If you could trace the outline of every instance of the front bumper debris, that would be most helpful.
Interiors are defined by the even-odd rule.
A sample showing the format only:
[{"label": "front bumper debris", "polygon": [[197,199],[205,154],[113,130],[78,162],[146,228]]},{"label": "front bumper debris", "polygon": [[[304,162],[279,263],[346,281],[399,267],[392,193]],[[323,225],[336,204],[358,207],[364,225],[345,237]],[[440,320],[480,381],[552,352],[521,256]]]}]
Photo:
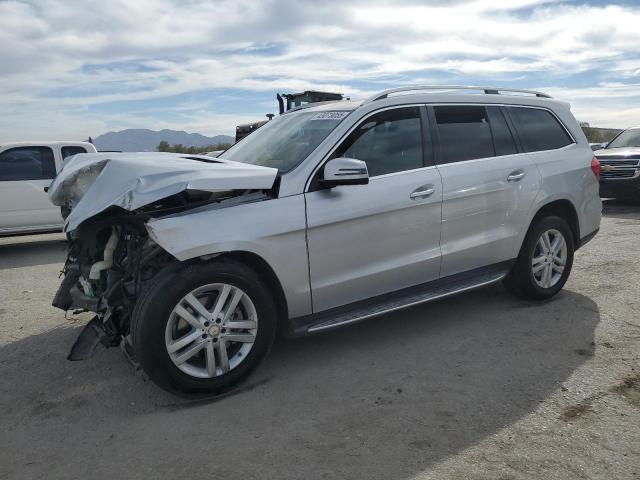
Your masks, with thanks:
[{"label": "front bumper debris", "polygon": [[113,339],[108,335],[104,329],[102,320],[96,315],[84,328],[76,340],[66,360],[75,361],[86,360],[92,358],[98,345],[102,343],[107,347]]}]

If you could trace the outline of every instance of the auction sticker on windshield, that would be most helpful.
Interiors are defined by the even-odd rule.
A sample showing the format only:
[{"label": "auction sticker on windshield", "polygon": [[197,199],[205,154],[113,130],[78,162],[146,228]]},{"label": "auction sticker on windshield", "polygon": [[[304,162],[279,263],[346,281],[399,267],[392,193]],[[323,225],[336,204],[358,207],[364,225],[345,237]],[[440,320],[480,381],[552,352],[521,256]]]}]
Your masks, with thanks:
[{"label": "auction sticker on windshield", "polygon": [[326,112],[322,112],[317,114],[313,116],[310,120],[341,120],[347,116],[351,112],[345,111],[328,111]]}]

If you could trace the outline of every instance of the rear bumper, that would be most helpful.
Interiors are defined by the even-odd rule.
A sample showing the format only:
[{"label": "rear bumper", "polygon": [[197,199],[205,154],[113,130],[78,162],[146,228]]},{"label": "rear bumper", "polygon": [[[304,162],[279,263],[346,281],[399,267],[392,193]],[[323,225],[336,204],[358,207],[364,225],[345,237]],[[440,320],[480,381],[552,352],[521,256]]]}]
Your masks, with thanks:
[{"label": "rear bumper", "polygon": [[636,198],[640,197],[640,176],[636,176],[631,178],[609,179],[600,179],[600,196],[604,198],[611,198],[632,197]]}]

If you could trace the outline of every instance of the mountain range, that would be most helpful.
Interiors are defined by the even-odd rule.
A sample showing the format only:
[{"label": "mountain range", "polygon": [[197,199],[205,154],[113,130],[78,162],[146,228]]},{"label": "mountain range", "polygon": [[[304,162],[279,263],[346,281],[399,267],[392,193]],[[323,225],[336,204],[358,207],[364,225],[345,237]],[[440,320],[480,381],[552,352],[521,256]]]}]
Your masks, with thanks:
[{"label": "mountain range", "polygon": [[193,146],[197,147],[223,143],[234,143],[234,138],[227,135],[220,135],[209,137],[196,133],[188,133],[184,131],[180,131],[165,129],[159,131],[155,131],[147,129],[126,129],[121,131],[115,132],[110,131],[93,139],[94,144],[99,151],[111,150],[131,152],[136,151],[155,151],[159,143],[164,140],[171,144],[181,144],[185,146]]}]

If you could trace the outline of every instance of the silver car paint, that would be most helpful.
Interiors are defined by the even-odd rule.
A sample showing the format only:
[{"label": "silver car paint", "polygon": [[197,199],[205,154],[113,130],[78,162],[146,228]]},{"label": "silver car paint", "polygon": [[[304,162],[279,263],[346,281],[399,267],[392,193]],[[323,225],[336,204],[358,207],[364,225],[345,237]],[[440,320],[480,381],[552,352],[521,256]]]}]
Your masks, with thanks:
[{"label": "silver car paint", "polygon": [[[578,213],[581,237],[599,228],[601,204],[598,194],[598,183],[590,169],[591,152],[586,139],[565,103],[547,99],[498,95],[416,94],[391,97],[360,106],[351,101],[311,107],[312,111],[353,109],[304,162],[280,178],[279,198],[220,209],[203,209],[150,221],[147,226],[151,237],[180,260],[235,250],[248,251],[260,256],[271,266],[282,284],[291,317],[300,316],[440,276],[439,236],[441,227],[438,213],[444,207],[446,235],[442,244],[445,257],[443,274],[492,263],[497,259],[516,256],[533,216],[542,206],[556,199],[570,200]],[[559,117],[576,140],[576,144],[554,151],[475,161],[390,175],[388,179],[372,178],[369,185],[339,187],[331,191],[309,192],[310,179],[327,159],[332,150],[363,117],[376,110],[396,106],[434,103],[462,103],[522,105],[547,108]],[[428,182],[436,186],[434,195],[422,203],[411,203],[409,197],[412,190]],[[502,180],[515,167],[528,169],[524,182],[510,188]],[[442,184],[438,185],[440,171],[445,176],[445,206],[441,207]],[[387,232],[388,237],[374,237],[374,233]],[[307,240],[309,244],[310,266],[307,257]],[[310,287],[310,271],[314,300]]]},{"label": "silver car paint", "polygon": [[[442,277],[513,259],[517,255],[516,244],[521,231],[526,228],[525,222],[540,188],[540,175],[535,165],[525,153],[439,165],[443,186],[442,229],[441,243],[442,247]],[[519,180],[508,181],[510,175],[523,175]]]},{"label": "silver car paint", "polygon": [[[310,274],[314,311],[319,311],[437,279],[440,271],[440,229],[442,189],[440,175],[435,166],[373,177],[367,186],[344,186],[306,193]],[[426,196],[411,198],[413,192],[420,193],[421,191],[432,192]]]},{"label": "silver car paint", "polygon": [[[575,209],[577,214],[579,226],[579,234],[581,238],[590,234],[599,229],[602,209],[602,204],[599,194],[599,181],[593,174],[591,168],[591,161],[594,157],[594,153],[589,146],[588,141],[578,123],[573,116],[565,103],[561,102],[551,108],[575,140],[575,144],[556,150],[528,154],[536,164],[540,172],[542,184],[532,212],[527,220],[529,224],[537,211],[545,205],[555,200],[569,200]],[[518,249],[527,231],[523,231],[520,240],[516,245]]]},{"label": "silver car paint", "polygon": [[[529,154],[541,173],[542,184],[536,200],[534,210],[528,219],[529,223],[537,211],[543,206],[553,201],[560,200],[569,200],[575,208],[578,218],[580,238],[586,236],[599,228],[602,205],[599,195],[599,183],[591,171],[590,164],[593,154],[585,139],[585,143],[580,142],[561,149],[549,152],[537,152]],[[522,239],[526,232],[521,233]]]},{"label": "silver car paint", "polygon": [[[539,209],[556,199],[570,200],[578,214],[581,238],[599,228],[601,209],[597,181],[590,168],[592,154],[585,137],[565,102],[531,97],[512,97],[501,95],[418,94],[392,97],[358,107],[356,101],[310,107],[315,111],[349,110],[354,108],[304,162],[281,178],[279,197],[297,197],[306,191],[309,222],[309,266],[313,295],[304,277],[302,265],[296,263],[295,272],[288,272],[291,263],[287,248],[283,251],[274,244],[268,249],[261,245],[262,254],[276,273],[286,272],[287,280],[282,282],[292,317],[316,312],[407,285],[397,269],[409,259],[393,249],[398,230],[390,230],[393,236],[386,240],[385,262],[376,259],[385,242],[381,240],[369,248],[373,237],[365,234],[370,226],[358,231],[358,224],[381,222],[381,231],[391,217],[385,208],[377,209],[380,214],[358,219],[364,210],[355,198],[361,192],[373,192],[378,181],[373,177],[369,185],[338,187],[345,194],[308,192],[310,179],[349,131],[371,112],[400,105],[466,103],[541,107],[551,110],[568,129],[577,143],[559,150],[493,158],[488,161],[494,168],[486,172],[487,160],[475,160],[437,167],[447,178],[449,201],[444,203],[449,224],[445,228],[449,234],[442,243],[444,275],[516,257],[530,223]],[[435,252],[427,233],[424,251],[414,250],[415,258],[429,267],[419,276],[412,270],[410,281],[428,281],[440,260],[428,257]],[[248,223],[241,223],[236,231],[225,229],[225,236],[235,238],[234,244],[261,243]],[[222,246],[212,230],[209,244],[201,250],[194,250],[182,258],[196,256],[196,251],[214,252],[228,250],[229,241]],[[511,171],[527,167],[527,176],[513,188],[504,184]],[[272,223],[280,222],[283,216],[281,209],[270,210]],[[438,207],[431,203],[423,219],[433,219]],[[278,234],[284,238],[296,238],[298,231],[285,232],[281,227]],[[372,201],[387,200],[388,194],[382,197],[366,196]],[[490,196],[473,195],[474,188],[483,191]],[[419,211],[415,207],[407,210],[406,216]],[[337,237],[343,239],[339,246],[330,239]],[[430,232],[439,230],[437,219]],[[408,217],[398,223],[404,229]],[[359,247],[357,256],[349,246]],[[298,287],[288,291],[285,283]],[[297,262],[305,262],[297,251]],[[424,236],[426,224],[419,224]],[[318,201],[325,195],[325,206]],[[408,185],[402,195],[410,193]],[[339,198],[350,199],[341,204]],[[399,181],[409,172],[398,176]]]},{"label": "silver car paint", "polygon": [[306,230],[304,195],[294,195],[286,197],[247,203],[225,208],[207,207],[149,221],[147,227],[150,237],[180,261],[211,254],[234,251],[250,252],[259,256],[269,264],[280,281],[286,297],[289,313],[292,317],[305,315],[311,312],[311,301],[305,230]]}]

